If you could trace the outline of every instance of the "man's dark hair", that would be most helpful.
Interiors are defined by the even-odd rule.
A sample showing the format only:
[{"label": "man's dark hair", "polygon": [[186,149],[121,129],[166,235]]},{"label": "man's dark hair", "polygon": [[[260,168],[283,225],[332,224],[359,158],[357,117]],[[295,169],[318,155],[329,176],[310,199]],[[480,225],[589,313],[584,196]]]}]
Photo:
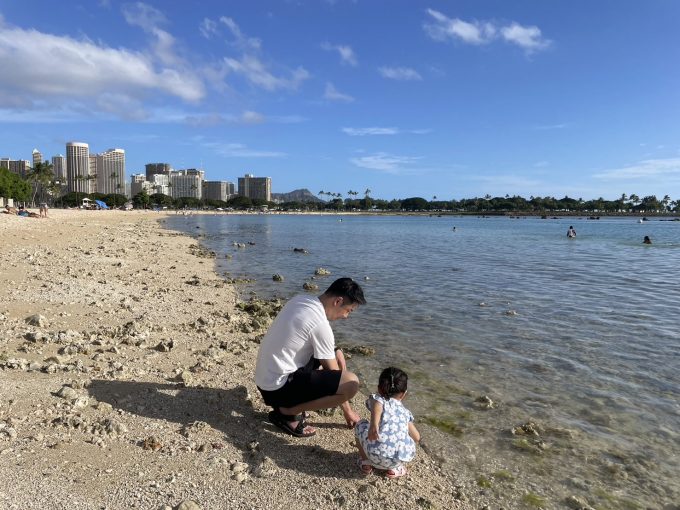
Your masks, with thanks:
[{"label": "man's dark hair", "polygon": [[378,388],[381,395],[389,400],[393,396],[406,392],[408,384],[408,377],[406,373],[398,368],[394,367],[388,367],[381,372],[379,379]]},{"label": "man's dark hair", "polygon": [[351,304],[356,303],[360,305],[366,304],[362,289],[359,284],[350,278],[339,278],[332,283],[325,292],[325,294],[335,297],[340,297],[349,302],[346,304]]}]

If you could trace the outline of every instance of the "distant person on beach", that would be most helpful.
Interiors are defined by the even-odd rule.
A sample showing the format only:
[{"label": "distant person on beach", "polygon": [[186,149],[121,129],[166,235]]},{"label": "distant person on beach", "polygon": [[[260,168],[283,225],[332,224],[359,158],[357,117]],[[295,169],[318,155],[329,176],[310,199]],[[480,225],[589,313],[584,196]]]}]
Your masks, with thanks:
[{"label": "distant person on beach", "polygon": [[43,202],[44,203],[40,203],[39,208],[39,216],[47,218],[47,214],[48,208],[47,203]]},{"label": "distant person on beach", "polygon": [[652,242],[649,236],[644,236],[643,243],[646,244],[652,244]]},{"label": "distant person on beach", "polygon": [[576,232],[573,226],[570,226],[567,232],[567,237],[570,238],[575,238],[576,236]]},{"label": "distant person on beach", "polygon": [[420,440],[420,435],[414,424],[413,414],[401,403],[407,394],[408,375],[396,367],[389,367],[381,372],[378,383],[378,393],[372,394],[365,402],[371,414],[370,422],[362,419],[355,427],[356,440],[360,455],[359,464],[361,471],[366,475],[371,474],[374,468],[385,470],[387,478],[395,478],[403,476],[407,473],[404,463],[415,459],[416,445]]},{"label": "distant person on beach", "polygon": [[348,402],[359,390],[358,376],[347,370],[342,352],[336,349],[334,335],[329,321],[345,319],[361,305],[366,303],[362,288],[350,278],[340,278],[331,284],[323,294],[317,297],[300,295],[290,299],[274,320],[259,347],[255,373],[255,382],[266,404],[274,409],[268,414],[271,422],[287,433],[297,437],[309,437],[316,433],[315,429],[305,424],[305,412],[341,406],[347,425],[352,427],[359,421],[359,417]]}]

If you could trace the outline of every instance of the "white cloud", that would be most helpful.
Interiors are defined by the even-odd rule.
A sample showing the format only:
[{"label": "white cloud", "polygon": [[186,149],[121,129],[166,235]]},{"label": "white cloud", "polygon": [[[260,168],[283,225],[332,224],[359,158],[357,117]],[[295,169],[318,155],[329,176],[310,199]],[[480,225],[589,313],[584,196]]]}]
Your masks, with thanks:
[{"label": "white cloud", "polygon": [[260,39],[248,37],[244,35],[235,21],[229,17],[223,16],[218,20],[225,25],[231,33],[234,39],[232,44],[244,51],[257,51],[261,49],[261,43]]},{"label": "white cloud", "polygon": [[353,50],[350,46],[344,45],[332,45],[328,42],[322,43],[322,48],[327,51],[337,51],[341,59],[341,63],[347,65],[353,66],[357,66],[358,64],[357,58]]},{"label": "white cloud", "polygon": [[342,132],[351,136],[358,136],[381,135],[395,135],[399,133],[399,129],[390,127],[386,128],[376,127],[370,127],[366,128],[342,128]]},{"label": "white cloud", "polygon": [[424,23],[423,27],[426,33],[434,40],[438,41],[457,40],[466,44],[479,45],[488,44],[499,38],[507,42],[518,46],[530,53],[546,48],[551,44],[550,40],[543,38],[541,30],[535,26],[523,26],[516,22],[502,26],[495,22],[487,21],[483,22],[477,21],[468,22],[457,18],[451,18],[438,11],[431,9],[425,10],[431,18],[430,22]]},{"label": "white cloud", "polygon": [[259,124],[265,122],[265,116],[257,112],[251,111],[244,111],[240,117],[241,122],[245,124]]},{"label": "white cloud", "polygon": [[529,52],[531,52],[546,48],[550,45],[550,41],[542,38],[541,30],[535,26],[524,27],[515,22],[510,25],[502,28],[501,31],[502,36],[506,41],[517,45]]},{"label": "white cloud", "polygon": [[239,114],[224,114],[208,112],[189,113],[173,109],[159,109],[151,113],[153,115],[147,120],[148,122],[169,123],[185,123],[195,127],[212,127],[223,124],[254,125],[263,123],[280,124],[288,124],[301,123],[307,120],[303,117],[294,115],[284,116],[267,116],[261,113],[247,110]]},{"label": "white cloud", "polygon": [[203,82],[192,74],[171,66],[158,65],[153,56],[122,48],[111,48],[86,40],[77,40],[67,36],[56,36],[31,29],[25,30],[5,25],[0,32],[0,68],[12,69],[12,73],[6,73],[0,81],[0,107],[16,107],[22,103],[31,108],[48,108],[52,104],[59,104],[69,99],[77,103],[88,104],[96,108],[97,99],[105,93],[117,98],[120,104],[125,103],[119,98],[126,97],[130,103],[149,92],[160,92],[192,102],[202,99],[205,94]]},{"label": "white cloud", "polygon": [[200,26],[199,25],[199,30],[205,39],[210,39],[212,36],[217,34],[217,23],[209,18],[204,18],[204,19]]},{"label": "white cloud", "polygon": [[269,91],[273,91],[281,89],[295,90],[299,87],[301,83],[310,77],[309,73],[303,68],[299,67],[291,72],[291,76],[287,78],[282,77],[278,77],[272,74],[256,55],[243,55],[240,60],[229,58],[224,58],[224,62],[226,70],[241,75],[252,84]]},{"label": "white cloud", "polygon": [[380,152],[374,154],[350,159],[350,162],[359,167],[370,169],[392,174],[397,174],[411,170],[410,165],[423,158],[416,157],[392,155],[384,152]]},{"label": "white cloud", "polygon": [[202,141],[201,144],[205,147],[211,149],[219,155],[224,157],[235,158],[282,158],[286,157],[286,154],[282,152],[254,150],[249,148],[245,145],[240,143],[226,143]]},{"label": "white cloud", "polygon": [[434,19],[434,23],[425,23],[424,28],[428,35],[435,40],[442,41],[449,39],[458,39],[469,44],[484,44],[489,42],[496,36],[496,30],[491,23],[467,22],[457,18],[449,18],[440,12],[432,9],[427,9],[427,13]]},{"label": "white cloud", "polygon": [[129,25],[141,27],[144,31],[152,35],[155,39],[153,44],[154,52],[163,64],[173,66],[177,66],[183,64],[182,59],[175,53],[175,38],[168,32],[160,28],[160,26],[167,23],[167,19],[162,12],[147,4],[140,2],[133,4],[128,4],[123,7],[123,14]]},{"label": "white cloud", "polygon": [[341,131],[350,136],[377,136],[386,135],[409,134],[414,134],[421,135],[430,133],[431,129],[402,130],[398,128],[390,127],[376,127],[358,128],[346,127],[341,129]]},{"label": "white cloud", "polygon": [[568,123],[559,123],[561,124],[543,125],[535,126],[534,129],[541,130],[551,130],[564,129],[570,126],[569,125]]},{"label": "white cloud", "polygon": [[621,180],[642,179],[658,177],[678,179],[680,176],[680,158],[670,158],[666,159],[656,159],[644,160],[632,165],[620,168],[606,170],[600,173],[594,174],[594,178],[605,180]]},{"label": "white cloud", "polygon": [[188,115],[183,119],[186,123],[193,127],[197,127],[201,128],[208,127],[214,127],[222,124],[227,120],[222,115],[214,113],[209,114]]},{"label": "white cloud", "polygon": [[405,67],[379,67],[378,71],[383,77],[396,80],[403,81],[418,81],[423,80],[421,76],[418,72],[413,69]]},{"label": "white cloud", "polygon": [[129,24],[138,26],[146,30],[150,30],[166,23],[167,23],[167,19],[163,13],[157,9],[149,5],[142,2],[136,2],[136,3],[124,5],[122,9],[123,14],[126,20]]},{"label": "white cloud", "polygon": [[349,103],[354,101],[354,98],[352,96],[339,92],[332,83],[328,82],[325,87],[324,98],[331,101],[345,102]]}]

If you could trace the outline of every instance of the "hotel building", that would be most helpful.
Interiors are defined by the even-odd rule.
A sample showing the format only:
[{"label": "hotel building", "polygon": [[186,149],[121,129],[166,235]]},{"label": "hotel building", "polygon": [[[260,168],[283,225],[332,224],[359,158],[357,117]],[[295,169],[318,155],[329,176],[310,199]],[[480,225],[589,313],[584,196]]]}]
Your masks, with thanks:
[{"label": "hotel building", "polygon": [[234,184],[227,181],[203,181],[203,197],[207,200],[228,201],[234,194]]},{"label": "hotel building", "polygon": [[271,177],[255,177],[251,174],[247,174],[243,177],[238,177],[238,194],[251,199],[258,199],[267,201],[271,201]]},{"label": "hotel building", "polygon": [[53,168],[53,172],[56,180],[61,182],[65,182],[66,178],[66,158],[62,155],[58,155],[51,158],[51,163]]},{"label": "hotel building", "polygon": [[125,150],[118,148],[113,148],[96,155],[96,160],[97,192],[105,194],[125,194]]},{"label": "hotel building", "polygon": [[68,192],[89,193],[90,185],[92,181],[90,177],[90,163],[89,146],[87,143],[75,142],[68,142],[66,145],[66,179]]},{"label": "hotel building", "polygon": [[189,197],[198,199],[202,199],[203,184],[205,172],[203,170],[191,169],[184,169],[170,172],[170,193],[172,198],[176,198]]}]

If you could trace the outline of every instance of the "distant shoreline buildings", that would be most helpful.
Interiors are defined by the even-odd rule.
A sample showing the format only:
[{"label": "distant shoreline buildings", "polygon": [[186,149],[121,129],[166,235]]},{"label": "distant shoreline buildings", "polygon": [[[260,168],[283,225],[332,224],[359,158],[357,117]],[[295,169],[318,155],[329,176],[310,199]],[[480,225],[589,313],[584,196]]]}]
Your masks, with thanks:
[{"label": "distant shoreline buildings", "polygon": [[[144,190],[149,194],[162,194],[176,199],[185,197],[226,202],[236,196],[240,196],[269,202],[272,198],[272,186],[271,177],[256,177],[251,173],[238,178],[238,189],[231,181],[206,181],[204,169],[189,168],[175,170],[170,163],[149,163],[145,165],[145,173],[132,174],[128,182],[125,177],[126,165],[124,148],[112,148],[98,154],[90,154],[89,144],[82,142],[72,141],[65,144],[66,153],[53,156],[51,162],[55,180],[63,184],[63,193],[104,194],[120,194],[130,198]],[[36,165],[45,161],[42,153],[35,148],[32,152],[32,161],[7,158],[0,158],[0,168],[5,168],[25,179]]]}]

